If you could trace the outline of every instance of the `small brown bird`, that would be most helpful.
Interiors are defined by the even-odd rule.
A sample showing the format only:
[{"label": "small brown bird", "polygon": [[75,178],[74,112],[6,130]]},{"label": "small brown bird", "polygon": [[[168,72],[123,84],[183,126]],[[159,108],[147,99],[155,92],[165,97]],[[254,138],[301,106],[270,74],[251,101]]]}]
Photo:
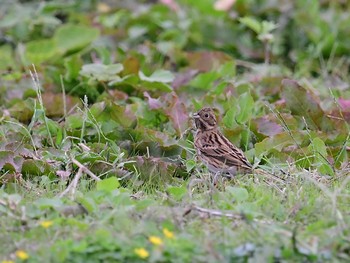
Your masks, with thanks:
[{"label": "small brown bird", "polygon": [[239,173],[253,173],[253,168],[241,150],[235,146],[219,131],[216,118],[214,112],[211,108],[204,108],[193,115],[197,131],[196,132],[194,140],[194,145],[197,151],[197,154],[203,163],[208,167],[209,171],[217,175],[219,174],[233,176]]}]

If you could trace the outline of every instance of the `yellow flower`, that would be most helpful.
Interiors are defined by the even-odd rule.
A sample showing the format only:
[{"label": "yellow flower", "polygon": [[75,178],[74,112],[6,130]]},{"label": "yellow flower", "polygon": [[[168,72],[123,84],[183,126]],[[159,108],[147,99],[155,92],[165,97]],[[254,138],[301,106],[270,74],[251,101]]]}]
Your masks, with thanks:
[{"label": "yellow flower", "polygon": [[21,259],[21,260],[25,260],[29,258],[29,256],[25,251],[21,250],[17,250],[15,253],[17,257]]},{"label": "yellow flower", "polygon": [[134,250],[135,254],[137,254],[140,258],[144,259],[148,257],[149,255],[149,253],[146,249],[142,248],[135,248]]},{"label": "yellow flower", "polygon": [[162,239],[156,236],[150,236],[149,239],[150,242],[155,245],[158,246],[162,245],[163,241],[161,240]]},{"label": "yellow flower", "polygon": [[49,228],[52,224],[53,226],[53,221],[44,221],[40,222],[40,225],[44,228]]},{"label": "yellow flower", "polygon": [[166,238],[170,239],[174,238],[174,233],[166,228],[163,228],[163,234],[164,234]]},{"label": "yellow flower", "polygon": [[14,263],[14,261],[10,260],[5,260],[1,261],[1,263]]}]

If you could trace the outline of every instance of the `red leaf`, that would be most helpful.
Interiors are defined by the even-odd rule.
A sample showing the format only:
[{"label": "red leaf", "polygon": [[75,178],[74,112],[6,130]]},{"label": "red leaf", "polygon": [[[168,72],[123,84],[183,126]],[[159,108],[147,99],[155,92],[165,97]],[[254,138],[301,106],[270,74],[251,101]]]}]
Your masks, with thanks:
[{"label": "red leaf", "polygon": [[263,117],[256,120],[257,126],[257,131],[262,134],[270,137],[280,133],[284,131],[283,130],[282,126],[269,119],[269,116],[263,116]]},{"label": "red leaf", "polygon": [[350,100],[346,99],[339,98],[338,101],[339,104],[344,111],[350,111]]},{"label": "red leaf", "polygon": [[165,95],[165,100],[168,104],[168,106],[165,111],[165,113],[169,118],[173,124],[173,125],[175,129],[178,133],[178,135],[181,135],[185,130],[187,126],[188,118],[188,114],[185,107],[184,103],[180,101],[177,95],[173,92]]},{"label": "red leaf", "polygon": [[154,110],[152,109],[158,109],[164,107],[164,104],[160,101],[158,100],[160,99],[155,99],[150,96],[148,92],[147,93],[145,90],[144,95],[148,100],[148,104],[150,108],[150,109]]}]

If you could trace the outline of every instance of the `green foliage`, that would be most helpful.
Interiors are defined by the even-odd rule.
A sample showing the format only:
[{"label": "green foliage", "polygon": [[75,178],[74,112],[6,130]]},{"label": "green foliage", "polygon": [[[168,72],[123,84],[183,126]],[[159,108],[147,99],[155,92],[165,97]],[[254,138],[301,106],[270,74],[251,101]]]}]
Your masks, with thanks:
[{"label": "green foliage", "polygon": [[[0,211],[1,239],[0,260],[19,261],[18,249],[28,253],[27,262],[212,262],[280,261],[303,262],[349,261],[347,236],[350,222],[348,210],[348,166],[350,99],[348,71],[350,4],[345,1],[289,1],[279,4],[272,0],[252,1],[248,0],[230,1],[134,1],[53,1],[5,1],[1,6],[0,19]],[[206,106],[215,107],[222,132],[235,144],[241,147],[254,165],[263,165],[273,172],[285,171],[287,182],[281,190],[263,178],[246,176],[223,181],[221,176],[214,187],[212,178],[197,161],[192,142],[190,114]],[[218,8],[223,3],[231,5]]]},{"label": "green foliage", "polygon": [[101,181],[98,181],[95,189],[103,191],[110,192],[116,189],[121,185],[116,177],[110,177],[105,179]]}]

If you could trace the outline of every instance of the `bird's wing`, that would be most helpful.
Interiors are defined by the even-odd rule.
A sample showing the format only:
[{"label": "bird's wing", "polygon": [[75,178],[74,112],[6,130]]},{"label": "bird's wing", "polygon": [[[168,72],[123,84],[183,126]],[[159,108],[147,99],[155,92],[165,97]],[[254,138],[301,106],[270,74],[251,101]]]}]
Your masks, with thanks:
[{"label": "bird's wing", "polygon": [[229,141],[220,134],[217,135],[220,136],[219,140],[207,140],[196,147],[199,149],[201,155],[203,155],[210,159],[213,158],[221,162],[223,166],[227,166],[229,167],[234,166],[246,169],[250,169],[253,167],[246,158],[241,150],[235,146]]}]

